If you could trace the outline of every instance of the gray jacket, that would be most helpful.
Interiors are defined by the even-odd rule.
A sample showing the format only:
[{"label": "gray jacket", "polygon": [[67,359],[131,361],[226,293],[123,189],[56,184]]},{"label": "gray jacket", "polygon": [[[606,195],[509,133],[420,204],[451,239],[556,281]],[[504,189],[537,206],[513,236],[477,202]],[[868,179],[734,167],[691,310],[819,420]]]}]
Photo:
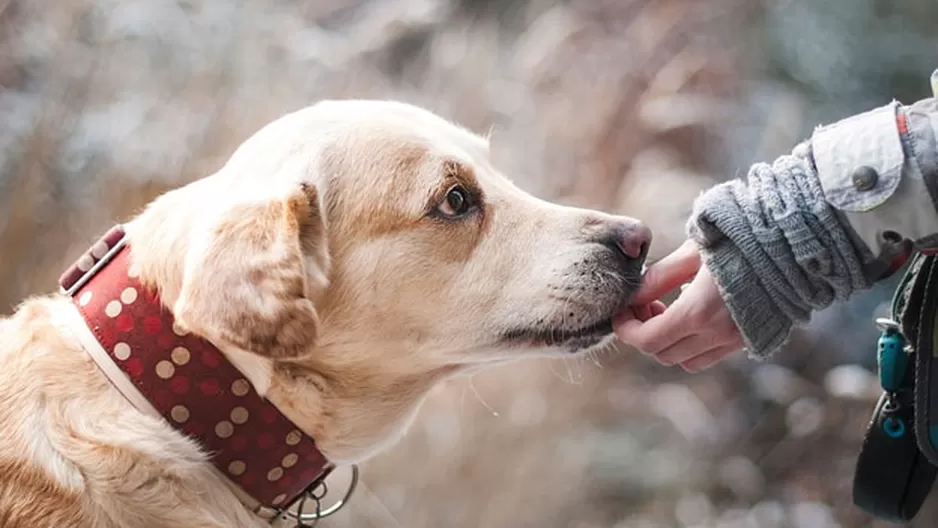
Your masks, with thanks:
[{"label": "gray jacket", "polygon": [[[794,324],[807,321],[812,312],[844,299],[895,272],[913,248],[927,252],[938,247],[938,98],[928,98],[907,107],[895,102],[815,130],[811,138],[771,164],[752,165],[746,178],[717,185],[698,197],[688,227],[689,235],[701,245],[704,261],[719,286],[721,293],[753,356],[766,357],[785,344]],[[938,97],[938,70],[932,80]]]}]

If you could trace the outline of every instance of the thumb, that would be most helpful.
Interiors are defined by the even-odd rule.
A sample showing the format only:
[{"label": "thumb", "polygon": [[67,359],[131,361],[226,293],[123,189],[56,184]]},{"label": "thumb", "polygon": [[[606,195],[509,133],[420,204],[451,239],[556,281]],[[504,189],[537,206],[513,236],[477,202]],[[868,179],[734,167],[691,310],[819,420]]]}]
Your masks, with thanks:
[{"label": "thumb", "polygon": [[658,299],[681,284],[693,278],[699,269],[701,261],[697,244],[692,240],[687,240],[677,249],[649,267],[643,278],[642,284],[630,300],[629,305],[644,305]]}]

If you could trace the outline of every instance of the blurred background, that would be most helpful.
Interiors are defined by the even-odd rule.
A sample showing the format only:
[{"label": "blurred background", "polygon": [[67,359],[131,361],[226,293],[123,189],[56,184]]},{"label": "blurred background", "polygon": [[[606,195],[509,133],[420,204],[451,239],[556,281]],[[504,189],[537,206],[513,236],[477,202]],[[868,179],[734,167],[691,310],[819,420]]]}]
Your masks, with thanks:
[{"label": "blurred background", "polygon": [[[0,0],[0,305],[5,314],[29,294],[52,291],[62,267],[117,219],[126,218],[159,193],[215,171],[239,143],[269,120],[323,98],[394,98],[420,104],[482,133],[492,128],[494,161],[526,189],[545,199],[600,208],[646,219],[657,233],[652,256],[658,258],[679,244],[692,200],[701,190],[787,152],[818,125],[898,99],[908,104],[928,95],[927,77],[938,64],[938,2],[921,0],[287,0]],[[851,505],[852,468],[876,396],[873,316],[884,311],[894,280],[818,316],[770,363],[756,363],[741,357],[697,376],[659,366],[629,350],[581,361],[533,361],[507,366],[438,388],[423,408],[417,423],[401,444],[363,466],[363,487],[346,510],[320,526],[436,528],[882,527]],[[935,526],[938,510],[930,501],[914,526]]]}]

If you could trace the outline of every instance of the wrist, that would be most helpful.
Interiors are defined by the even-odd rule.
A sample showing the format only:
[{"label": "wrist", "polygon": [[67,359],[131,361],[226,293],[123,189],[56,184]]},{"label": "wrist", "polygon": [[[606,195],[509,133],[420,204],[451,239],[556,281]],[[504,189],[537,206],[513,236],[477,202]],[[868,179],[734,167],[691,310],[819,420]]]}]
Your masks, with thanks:
[{"label": "wrist", "polygon": [[792,318],[780,309],[775,302],[772,294],[749,263],[741,250],[731,243],[719,243],[701,251],[704,266],[713,278],[722,299],[731,317],[743,339],[746,350],[751,357],[759,359],[767,358],[783,347],[787,342],[794,325]]}]

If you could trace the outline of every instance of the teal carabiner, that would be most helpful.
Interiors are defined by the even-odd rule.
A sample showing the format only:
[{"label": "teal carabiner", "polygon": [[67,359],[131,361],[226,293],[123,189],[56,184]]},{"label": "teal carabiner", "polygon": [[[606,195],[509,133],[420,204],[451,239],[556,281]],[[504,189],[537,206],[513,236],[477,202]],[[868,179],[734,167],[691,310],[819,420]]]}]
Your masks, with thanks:
[{"label": "teal carabiner", "polygon": [[909,356],[905,349],[906,342],[899,329],[898,324],[887,320],[877,320],[878,325],[883,329],[878,341],[877,358],[880,382],[884,391],[891,393],[899,391],[902,387],[907,371]]}]

